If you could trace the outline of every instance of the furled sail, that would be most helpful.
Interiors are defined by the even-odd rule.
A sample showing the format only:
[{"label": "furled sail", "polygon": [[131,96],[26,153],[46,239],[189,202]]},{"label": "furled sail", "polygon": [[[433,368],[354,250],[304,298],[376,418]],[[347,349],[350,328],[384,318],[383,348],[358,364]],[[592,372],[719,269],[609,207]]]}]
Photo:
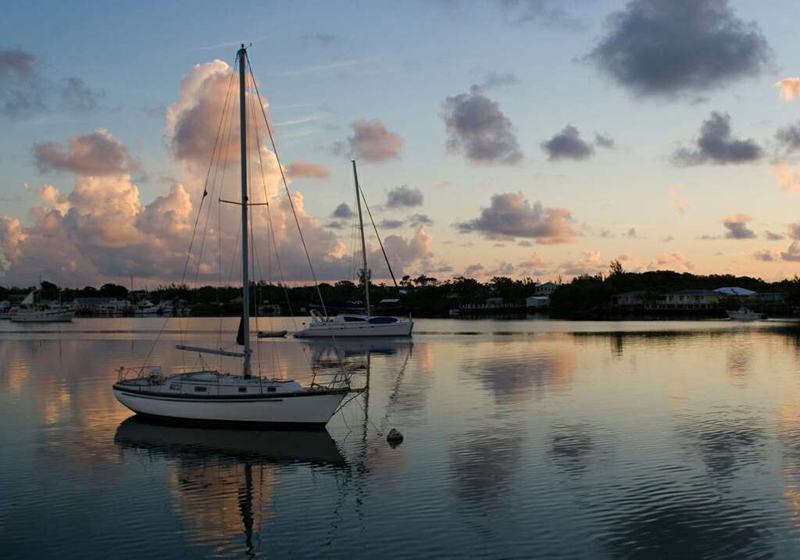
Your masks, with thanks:
[{"label": "furled sail", "polygon": [[244,334],[244,318],[240,316],[240,321],[237,334],[236,341],[237,344],[243,346],[245,345]]}]

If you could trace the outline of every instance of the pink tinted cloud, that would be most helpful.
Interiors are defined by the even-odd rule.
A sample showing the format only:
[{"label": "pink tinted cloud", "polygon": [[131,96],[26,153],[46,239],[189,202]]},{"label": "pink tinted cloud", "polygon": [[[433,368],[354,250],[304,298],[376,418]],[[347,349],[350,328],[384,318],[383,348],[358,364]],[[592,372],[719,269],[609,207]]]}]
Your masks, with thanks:
[{"label": "pink tinted cloud", "polygon": [[570,211],[563,208],[545,207],[538,201],[533,204],[526,200],[522,192],[492,195],[490,207],[482,209],[478,218],[456,224],[456,228],[462,233],[477,232],[489,239],[501,239],[512,240],[516,238],[535,239],[538,244],[557,244],[574,242],[576,233]]},{"label": "pink tinted cloud", "polygon": [[328,178],[330,174],[327,168],[321,165],[313,163],[301,161],[296,161],[288,163],[287,167],[287,171],[290,176],[298,178],[301,177],[316,179],[323,179]]},{"label": "pink tinted cloud", "polygon": [[115,175],[137,171],[139,167],[138,163],[130,157],[126,146],[121,142],[113,138],[111,134],[102,128],[88,134],[72,136],[69,140],[67,147],[55,142],[34,143],[33,148],[35,165],[40,172],[59,171],[68,171],[79,175],[94,176]]}]

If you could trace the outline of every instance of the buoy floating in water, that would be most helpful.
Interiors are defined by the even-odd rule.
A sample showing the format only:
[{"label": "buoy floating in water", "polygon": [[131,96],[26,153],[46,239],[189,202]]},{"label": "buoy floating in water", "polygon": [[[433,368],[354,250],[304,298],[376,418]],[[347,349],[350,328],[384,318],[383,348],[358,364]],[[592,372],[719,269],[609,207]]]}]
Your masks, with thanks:
[{"label": "buoy floating in water", "polygon": [[400,443],[404,440],[404,436],[396,429],[392,428],[389,432],[387,436],[387,442],[393,445],[396,445]]}]

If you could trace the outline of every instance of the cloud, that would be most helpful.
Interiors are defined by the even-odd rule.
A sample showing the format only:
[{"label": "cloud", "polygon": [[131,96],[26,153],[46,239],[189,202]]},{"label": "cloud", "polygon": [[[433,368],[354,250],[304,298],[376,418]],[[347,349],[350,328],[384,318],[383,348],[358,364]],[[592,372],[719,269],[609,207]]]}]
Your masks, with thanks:
[{"label": "cloud", "polygon": [[596,251],[589,251],[583,253],[579,260],[565,262],[561,264],[559,269],[562,274],[573,276],[577,276],[591,274],[597,274],[606,269],[606,263],[600,261],[600,253]]},{"label": "cloud", "polygon": [[466,267],[463,276],[468,277],[473,277],[479,275],[483,271],[485,267],[481,264],[471,264]]},{"label": "cloud", "polygon": [[580,28],[580,22],[571,13],[564,9],[565,0],[496,0],[496,4],[501,8],[511,17],[511,21],[516,24],[533,23],[531,22],[564,27],[570,29]]},{"label": "cloud", "polygon": [[533,246],[533,243],[527,240],[522,240],[517,243],[518,246],[525,247],[529,247]]},{"label": "cloud", "polygon": [[44,92],[40,88],[44,86],[36,68],[37,57],[30,53],[17,49],[0,49],[0,112],[7,117],[20,117],[28,114],[46,111],[48,107],[44,97]]},{"label": "cloud", "polygon": [[623,235],[628,238],[631,239],[639,239],[642,237],[640,236],[639,236],[635,227],[632,227],[627,230]]},{"label": "cloud", "polygon": [[529,259],[521,262],[517,265],[517,269],[522,273],[542,275],[545,271],[543,269],[547,264],[546,259],[537,252],[534,252]]},{"label": "cloud", "polygon": [[422,272],[426,274],[433,273],[444,274],[453,272],[454,268],[445,261],[441,260],[437,262],[434,262],[429,259],[426,259],[421,262],[421,268]]},{"label": "cloud", "polygon": [[566,127],[549,140],[541,144],[542,148],[548,156],[548,160],[555,161],[569,159],[577,161],[586,160],[594,155],[594,149],[591,145],[580,138],[580,134],[577,128],[568,124]]},{"label": "cloud", "polygon": [[623,252],[617,256],[616,260],[620,261],[621,262],[627,262],[633,260],[633,258],[631,254],[627,252]]},{"label": "cloud", "polygon": [[408,220],[410,225],[414,227],[418,227],[421,225],[432,226],[434,222],[430,217],[424,214],[412,214]]},{"label": "cloud", "polygon": [[457,229],[462,233],[477,232],[489,239],[513,239],[517,237],[533,239],[542,244],[572,243],[576,234],[570,211],[562,208],[546,208],[538,201],[531,205],[520,192],[492,195],[490,207],[482,209],[479,218],[456,224]]},{"label": "cloud", "polygon": [[[81,285],[121,280],[132,274],[143,282],[160,283],[180,281],[208,170],[208,160],[201,160],[214,149],[193,136],[210,127],[215,134],[231,73],[223,62],[195,66],[181,82],[180,97],[167,109],[167,140],[177,173],[183,178],[147,204],[118,154],[127,154],[127,147],[115,144],[110,134],[96,138],[114,148],[116,156],[99,162],[85,154],[96,155],[93,143],[85,150],[63,145],[41,161],[77,172],[72,188],[62,189],[49,184],[36,191],[37,199],[25,224],[13,217],[0,217],[0,248],[4,282],[29,286],[40,275],[64,285]],[[273,226],[271,239],[277,246],[285,279],[292,281],[310,281],[310,272],[302,250],[293,212],[280,187],[280,174],[275,155],[262,145],[251,148],[264,159],[265,190]],[[226,204],[200,216],[201,229],[207,223],[209,235],[221,237],[222,254],[216,242],[206,242],[201,256],[196,242],[186,281],[210,282],[218,278],[220,263],[227,277],[235,251],[229,250],[237,243],[238,208]],[[319,280],[346,278],[350,260],[345,246],[330,229],[324,227],[306,213],[303,195],[295,190],[291,197]],[[432,259],[431,237],[421,226],[412,237],[390,235],[384,242],[396,273],[421,268],[423,261]],[[266,206],[254,207],[252,215],[255,235],[265,237],[268,227]],[[377,247],[370,247],[377,279],[389,277]],[[236,194],[238,187],[238,174],[229,173],[218,187]],[[265,258],[266,237],[253,244],[256,260]],[[256,202],[263,200],[261,185],[256,185]],[[229,156],[224,145],[219,151],[222,158]],[[218,192],[205,199],[216,200]]]},{"label": "cloud", "polygon": [[379,228],[384,229],[397,229],[402,227],[406,224],[404,220],[390,219],[383,219],[378,225]]},{"label": "cloud", "polygon": [[343,202],[336,207],[332,214],[332,217],[340,219],[348,219],[352,218],[355,214],[351,208],[347,203]]},{"label": "cloud", "polygon": [[383,122],[377,119],[369,120],[361,119],[355,121],[350,125],[354,133],[343,142],[337,142],[333,145],[332,149],[335,154],[370,162],[380,162],[399,158],[404,141],[398,134],[388,131]]},{"label": "cloud", "polygon": [[321,165],[302,161],[295,161],[289,163],[286,167],[287,173],[292,177],[303,177],[317,179],[329,178],[329,172],[327,168]]},{"label": "cloud", "polygon": [[747,163],[759,160],[763,155],[763,149],[752,139],[742,140],[731,137],[730,115],[712,112],[708,120],[704,121],[701,126],[700,135],[696,142],[697,149],[693,150],[685,148],[678,149],[673,155],[673,164],[680,166],[690,166],[708,163],[721,165]]},{"label": "cloud", "polygon": [[94,111],[100,108],[104,93],[87,86],[81,78],[69,77],[62,80],[51,80],[42,75],[39,70],[44,64],[35,54],[19,49],[0,49],[0,114],[10,118],[24,118],[56,110],[74,113],[85,113]]},{"label": "cloud", "polygon": [[71,77],[64,80],[64,84],[60,89],[59,93],[61,106],[64,110],[75,113],[90,113],[96,111],[100,106],[106,94],[89,88],[81,78]]},{"label": "cloud", "polygon": [[676,184],[672,187],[671,187],[668,193],[669,198],[671,199],[676,209],[682,214],[684,213],[686,206],[686,199],[680,196],[679,193],[681,191],[685,188],[683,184]]},{"label": "cloud", "polygon": [[787,229],[788,236],[794,240],[800,240],[800,224],[790,224]]},{"label": "cloud", "polygon": [[791,124],[778,130],[775,135],[777,141],[780,148],[782,149],[784,157],[800,149],[800,120],[797,123]]},{"label": "cloud", "polygon": [[775,87],[780,88],[780,92],[783,99],[788,102],[793,101],[796,97],[800,96],[800,78],[796,78],[788,77],[790,78],[785,78],[774,84]]},{"label": "cloud", "polygon": [[[384,240],[384,248],[396,275],[402,275],[406,272],[406,268],[413,263],[432,258],[433,254],[430,250],[432,238],[426,231],[424,226],[420,226],[416,231],[413,237],[409,239],[396,235],[389,235]],[[369,261],[376,264],[372,266],[373,273],[382,274],[378,277],[388,277],[388,269],[384,270],[385,264],[380,248],[375,248]]]},{"label": "cloud", "polygon": [[777,179],[777,186],[782,189],[790,193],[800,193],[800,169],[792,169],[785,165],[775,166],[770,167],[770,171],[776,175]]},{"label": "cloud", "polygon": [[516,269],[514,265],[508,262],[503,261],[498,263],[495,267],[491,269],[486,271],[485,275],[489,277],[502,276],[510,276],[514,274]]},{"label": "cloud", "polygon": [[479,87],[484,90],[488,90],[518,83],[519,80],[516,74],[512,72],[501,72],[491,71],[484,76]]},{"label": "cloud", "polygon": [[774,241],[781,240],[785,239],[786,236],[782,234],[775,233],[770,231],[765,231],[765,238],[768,240]]},{"label": "cloud", "polygon": [[616,144],[614,139],[610,135],[606,134],[595,133],[595,144],[599,147],[607,149],[611,149],[615,148]]},{"label": "cloud", "polygon": [[226,99],[229,101],[226,109],[230,112],[232,101],[228,98],[229,88],[232,84],[233,72],[230,66],[221,60],[214,60],[213,62],[195,65],[187,75],[180,81],[180,99],[166,108],[167,129],[167,140],[178,160],[206,166],[214,154],[222,161],[239,160],[239,119],[231,118],[229,134],[221,134],[220,145],[216,141]]},{"label": "cloud", "polygon": [[800,242],[794,241],[786,251],[780,253],[781,259],[785,261],[792,262],[800,262]]},{"label": "cloud", "polygon": [[489,164],[503,164],[512,165],[520,162],[524,156],[520,150],[512,123],[501,111],[498,103],[486,97],[479,86],[472,86],[469,92],[446,98],[443,104],[443,118],[448,136],[446,148],[449,153],[462,152],[472,163]]},{"label": "cloud", "polygon": [[659,255],[653,258],[648,265],[648,270],[657,270],[664,269],[682,271],[692,270],[695,266],[691,263],[686,261],[685,255],[679,251]]},{"label": "cloud", "polygon": [[424,198],[423,192],[416,188],[412,188],[407,185],[403,185],[394,188],[388,191],[386,206],[391,209],[416,207],[417,206],[422,206]]},{"label": "cloud", "polygon": [[94,176],[115,175],[130,173],[138,170],[138,163],[130,157],[126,146],[121,142],[113,138],[111,134],[105,130],[99,129],[91,133],[83,135],[71,136],[67,147],[55,142],[46,142],[33,144],[33,150],[36,167],[40,172],[59,171],[67,171],[80,175]]},{"label": "cloud", "polygon": [[753,252],[751,255],[754,259],[765,262],[771,262],[779,260],[781,256],[781,252],[775,249],[763,249]]},{"label": "cloud", "polygon": [[726,217],[723,221],[723,225],[727,230],[724,237],[727,239],[735,239],[739,240],[744,239],[753,239],[757,237],[754,231],[753,231],[747,227],[747,222],[751,220],[751,218],[748,214],[740,213]]},{"label": "cloud", "polygon": [[630,0],[624,9],[612,13],[607,20],[607,32],[586,57],[603,73],[638,97],[657,97],[673,99],[684,93],[696,93],[720,88],[742,78],[757,76],[769,67],[772,59],[772,51],[765,37],[756,23],[741,20],[726,0]]}]

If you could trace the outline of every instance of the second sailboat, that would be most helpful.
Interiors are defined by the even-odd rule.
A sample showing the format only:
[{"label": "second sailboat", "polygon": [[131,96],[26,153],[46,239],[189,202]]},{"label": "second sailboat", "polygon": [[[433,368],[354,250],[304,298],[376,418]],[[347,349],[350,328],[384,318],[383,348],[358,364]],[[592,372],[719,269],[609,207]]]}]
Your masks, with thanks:
[{"label": "second sailboat", "polygon": [[293,336],[301,338],[332,337],[404,337],[411,336],[414,324],[411,319],[385,316],[371,316],[370,295],[369,291],[370,283],[370,272],[368,266],[361,202],[362,195],[359,184],[355,159],[352,161],[356,193],[363,268],[361,272],[365,290],[365,314],[340,314],[336,316],[326,316],[312,309],[311,315],[312,319],[306,328],[298,332]]}]

